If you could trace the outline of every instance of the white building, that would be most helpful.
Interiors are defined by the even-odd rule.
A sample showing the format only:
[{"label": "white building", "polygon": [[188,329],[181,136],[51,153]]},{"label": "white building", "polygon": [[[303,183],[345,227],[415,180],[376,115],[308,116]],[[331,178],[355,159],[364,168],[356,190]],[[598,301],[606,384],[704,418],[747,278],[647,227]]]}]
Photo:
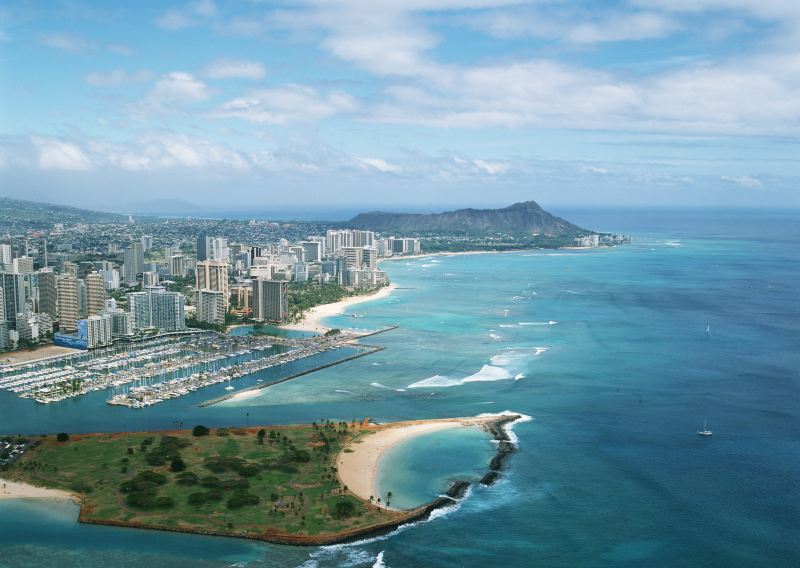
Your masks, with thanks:
[{"label": "white building", "polygon": [[91,349],[93,348],[111,345],[113,343],[112,324],[111,314],[103,314],[101,315],[92,315],[86,318],[86,330],[87,348]]},{"label": "white building", "polygon": [[199,321],[222,325],[225,323],[226,308],[223,293],[216,290],[204,289],[206,290],[199,290],[197,294],[196,319]]}]

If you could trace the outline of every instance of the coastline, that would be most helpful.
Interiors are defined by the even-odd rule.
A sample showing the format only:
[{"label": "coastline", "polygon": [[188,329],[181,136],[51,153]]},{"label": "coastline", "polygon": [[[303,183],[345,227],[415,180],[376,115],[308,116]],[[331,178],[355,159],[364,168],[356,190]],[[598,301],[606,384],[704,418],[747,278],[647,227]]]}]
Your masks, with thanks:
[{"label": "coastline", "polygon": [[54,500],[70,500],[80,504],[81,501],[78,495],[67,491],[55,489],[50,489],[19,482],[11,481],[0,477],[0,500],[21,499]]},{"label": "coastline", "polygon": [[349,297],[337,302],[316,306],[308,310],[301,321],[294,323],[284,324],[280,325],[281,328],[291,330],[324,333],[332,328],[325,326],[321,323],[324,318],[342,314],[349,307],[358,304],[387,297],[398,287],[393,283],[378,289],[375,293]]},{"label": "coastline", "polygon": [[[409,421],[377,425],[372,425],[373,432],[363,435],[343,448],[336,460],[337,476],[342,484],[350,492],[366,502],[372,502],[380,497],[377,486],[377,475],[382,458],[398,444],[422,435],[455,428],[476,427],[486,429],[499,444],[498,453],[491,461],[489,471],[480,482],[489,485],[496,479],[506,457],[515,450],[503,428],[506,423],[516,421],[521,416],[513,415],[492,415],[472,417]],[[390,510],[402,512],[406,510],[389,507],[383,507]]]},{"label": "coastline", "polygon": [[[463,480],[452,482],[442,495],[429,502],[410,510],[398,510],[382,507],[384,519],[369,525],[315,534],[300,534],[266,526],[262,530],[233,534],[223,529],[143,522],[138,520],[102,519],[93,516],[94,508],[86,503],[85,496],[54,489],[46,489],[23,483],[5,481],[7,494],[0,496],[8,499],[25,498],[71,500],[81,506],[77,522],[99,525],[249,539],[279,544],[299,546],[321,546],[353,542],[390,533],[405,524],[429,518],[434,511],[452,506],[466,495],[471,483]],[[508,412],[500,414],[484,415],[474,417],[421,420],[383,424],[369,424],[370,431],[361,435],[341,450],[334,463],[338,463],[342,456],[356,454],[344,451],[353,446],[364,446],[364,441],[373,436],[387,436],[392,443],[386,444],[379,439],[379,445],[388,448],[402,440],[433,431],[457,427],[480,427],[487,431],[498,444],[497,453],[489,465],[489,471],[479,483],[487,485],[493,483],[506,458],[516,450],[507,430],[509,425],[526,417],[519,414]],[[148,433],[167,435],[184,431],[164,431]],[[381,451],[374,458],[373,468],[377,467]],[[347,493],[359,499],[352,489],[348,487]],[[100,436],[103,434],[90,434],[86,437]],[[248,432],[253,433],[257,430],[251,427]],[[275,426],[276,430],[289,426]],[[341,476],[341,466],[336,473]]]}]

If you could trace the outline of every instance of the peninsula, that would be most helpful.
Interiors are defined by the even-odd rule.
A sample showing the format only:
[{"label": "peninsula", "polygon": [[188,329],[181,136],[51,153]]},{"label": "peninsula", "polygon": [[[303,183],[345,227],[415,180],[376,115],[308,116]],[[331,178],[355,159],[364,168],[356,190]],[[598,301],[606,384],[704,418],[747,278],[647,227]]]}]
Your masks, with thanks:
[{"label": "peninsula", "polygon": [[399,510],[371,498],[376,467],[382,454],[398,441],[442,428],[482,427],[498,442],[498,450],[481,482],[491,484],[514,449],[505,427],[522,417],[513,413],[480,417],[430,420],[375,425],[366,420],[346,422],[325,421],[308,425],[210,429],[198,424],[194,429],[153,432],[44,436],[15,463],[0,470],[8,497],[74,498],[80,502],[79,522],[244,538],[294,545],[326,545],[390,531],[402,524],[429,516],[432,510],[450,505],[470,486],[468,481],[454,482],[444,496],[412,510]]}]

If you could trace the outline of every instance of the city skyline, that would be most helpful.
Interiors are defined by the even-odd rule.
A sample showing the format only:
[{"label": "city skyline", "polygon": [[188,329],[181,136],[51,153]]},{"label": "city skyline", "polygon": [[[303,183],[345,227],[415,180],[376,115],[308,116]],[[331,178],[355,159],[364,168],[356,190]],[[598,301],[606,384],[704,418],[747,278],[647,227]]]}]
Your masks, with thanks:
[{"label": "city skyline", "polygon": [[676,206],[799,206],[796,157],[800,107],[797,97],[800,7],[785,1],[701,0],[693,2],[650,0],[566,3],[501,0],[443,0],[410,3],[337,1],[227,3],[203,1],[166,3],[146,2],[136,9],[91,2],[10,3],[0,10],[0,68],[5,86],[0,116],[0,176],[4,195],[116,211],[179,212],[291,210],[301,193],[305,206],[356,211],[494,206],[533,198],[545,205]]}]

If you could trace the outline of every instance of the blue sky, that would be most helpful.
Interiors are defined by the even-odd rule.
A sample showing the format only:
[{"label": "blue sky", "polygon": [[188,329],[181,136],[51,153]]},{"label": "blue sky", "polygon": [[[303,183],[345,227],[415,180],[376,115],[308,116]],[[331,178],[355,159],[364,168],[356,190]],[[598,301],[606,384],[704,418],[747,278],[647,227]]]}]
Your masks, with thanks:
[{"label": "blue sky", "polygon": [[177,199],[205,211],[313,207],[414,209],[501,205],[533,198],[545,205],[691,205],[800,206],[800,2],[793,0],[621,0],[617,1],[503,0],[353,0],[137,2],[10,1],[0,6],[0,184],[1,194],[124,211]]}]

